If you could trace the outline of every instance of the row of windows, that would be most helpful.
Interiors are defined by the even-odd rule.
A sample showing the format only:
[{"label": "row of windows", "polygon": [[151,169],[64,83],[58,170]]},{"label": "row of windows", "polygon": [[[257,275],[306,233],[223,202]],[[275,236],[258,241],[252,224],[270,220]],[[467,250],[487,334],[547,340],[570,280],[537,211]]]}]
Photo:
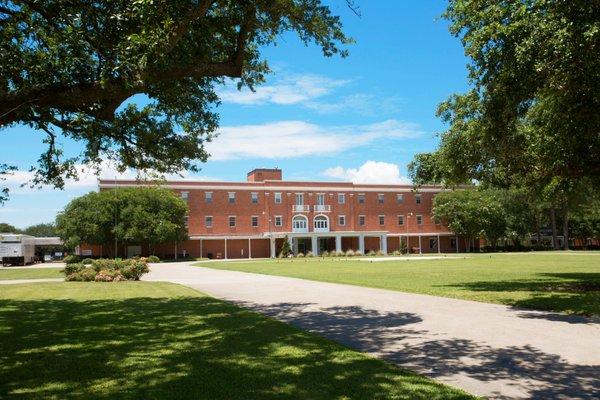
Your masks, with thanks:
[{"label": "row of windows", "polygon": [[[274,223],[276,227],[283,227],[283,216],[274,216]],[[205,216],[205,227],[209,228],[213,227],[213,216]],[[237,216],[229,216],[228,219],[229,227],[236,227],[237,220]],[[346,215],[338,215],[338,226],[346,226]],[[358,226],[366,226],[366,216],[362,215],[358,215]],[[259,216],[251,216],[251,227],[258,227],[259,223]],[[397,215],[397,225],[403,226],[405,222],[404,215]],[[422,215],[415,215],[416,225],[423,225],[423,219]],[[379,225],[385,225],[385,215],[379,215],[378,217]],[[320,216],[323,220],[327,220],[325,216]],[[304,228],[307,226],[298,226],[295,228]],[[186,218],[186,227],[187,225],[187,216]],[[314,221],[318,221],[316,217]],[[320,227],[315,225],[316,228]]]},{"label": "row of windows", "polygon": [[[304,205],[304,193],[297,193],[295,197],[295,205]],[[258,204],[259,200],[258,192],[250,192],[250,201],[254,204]],[[274,200],[275,204],[282,204],[282,192],[274,192]],[[325,194],[319,193],[317,195],[317,205],[325,205]],[[233,205],[236,201],[236,192],[228,192],[228,202]],[[338,193],[337,198],[338,204],[346,204],[346,195],[343,193]],[[213,197],[213,192],[204,192],[205,196],[205,203],[212,203]],[[366,200],[365,195],[366,194],[361,193],[357,194],[358,204],[364,204]],[[396,194],[396,204],[404,204],[404,194]],[[385,194],[378,194],[377,200],[379,204],[384,204],[385,200]],[[415,194],[415,204],[421,204],[422,199],[420,194]],[[181,192],[182,199],[187,200],[189,196],[189,192]]]}]

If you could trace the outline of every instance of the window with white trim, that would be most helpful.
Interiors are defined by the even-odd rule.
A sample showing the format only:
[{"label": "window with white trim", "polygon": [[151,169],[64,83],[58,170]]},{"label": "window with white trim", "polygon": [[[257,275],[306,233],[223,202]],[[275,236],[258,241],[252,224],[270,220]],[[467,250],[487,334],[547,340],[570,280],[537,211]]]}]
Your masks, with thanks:
[{"label": "window with white trim", "polygon": [[417,215],[416,217],[416,221],[417,225],[422,225],[423,223],[423,219],[422,215]]},{"label": "window with white trim", "polygon": [[189,217],[190,216],[186,215],[184,217],[184,225],[187,229],[189,226]]},{"label": "window with white trim", "polygon": [[365,202],[365,194],[358,194],[358,203],[360,204],[364,204]]},{"label": "window with white trim", "polygon": [[234,192],[228,192],[228,201],[230,204],[234,204],[235,202],[236,197],[236,193]]},{"label": "window with white trim", "polygon": [[259,220],[258,216],[251,216],[251,223],[252,227],[258,227]]},{"label": "window with white trim", "polygon": [[213,226],[213,217],[211,216],[205,216],[205,227],[208,228],[212,228]]},{"label": "window with white trim", "polygon": [[295,205],[300,206],[300,205],[304,205],[304,194],[302,193],[296,193],[295,196]]},{"label": "window with white trim", "polygon": [[345,226],[345,223],[346,219],[345,215],[339,215],[338,218],[338,225],[341,226]]},{"label": "window with white trim", "polygon": [[385,216],[383,215],[379,215],[378,217],[379,221],[379,225],[383,226],[384,224],[385,226]]},{"label": "window with white trim", "polygon": [[211,192],[205,192],[205,203],[212,203],[212,202],[213,196],[212,198],[213,193]]},{"label": "window with white trim", "polygon": [[258,194],[257,192],[252,192],[251,195],[251,203],[256,204],[257,204],[259,199]]},{"label": "window with white trim", "polygon": [[384,198],[385,198],[384,194],[378,194],[378,204],[383,204],[384,202]]},{"label": "window with white trim", "polygon": [[403,224],[404,226],[404,215],[398,215],[398,225],[402,226]]},{"label": "window with white trim", "polygon": [[397,204],[403,204],[404,200],[404,198],[403,194],[397,194]]},{"label": "window with white trim", "polygon": [[358,222],[359,226],[365,226],[365,216],[363,215],[359,215],[358,220]]},{"label": "window with white trim", "polygon": [[317,215],[314,219],[314,228],[317,229],[328,229],[329,225],[329,222],[327,217],[323,215]]},{"label": "window with white trim", "polygon": [[301,229],[299,230],[306,229],[307,229],[307,218],[301,215],[297,215],[293,217],[292,222],[293,228],[294,230]]},{"label": "window with white trim", "polygon": [[282,227],[283,223],[282,220],[282,216],[278,215],[279,216],[275,216],[275,226],[278,227]]},{"label": "window with white trim", "polygon": [[338,193],[338,204],[345,204],[345,194],[343,193]]},{"label": "window with white trim", "polygon": [[236,227],[236,216],[229,216],[228,220],[229,222],[229,227],[231,228]]},{"label": "window with white trim", "polygon": [[282,193],[280,192],[275,192],[274,195],[274,200],[275,204],[281,204],[282,202]]},{"label": "window with white trim", "polygon": [[417,204],[421,204],[422,199],[421,198],[421,194],[415,194],[415,203]]},{"label": "window with white trim", "polygon": [[189,193],[188,191],[184,191],[182,192],[181,193],[181,199],[185,200],[186,201],[187,201],[189,197]]}]

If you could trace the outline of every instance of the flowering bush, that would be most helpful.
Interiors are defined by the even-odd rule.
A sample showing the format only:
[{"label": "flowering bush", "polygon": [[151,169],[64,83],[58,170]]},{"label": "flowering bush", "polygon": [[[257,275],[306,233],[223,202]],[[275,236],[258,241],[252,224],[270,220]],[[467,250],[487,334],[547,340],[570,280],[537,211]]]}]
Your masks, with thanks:
[{"label": "flowering bush", "polygon": [[63,273],[65,273],[67,281],[87,281],[110,282],[116,282],[126,280],[139,280],[141,276],[149,271],[147,263],[147,259],[143,258],[124,260],[103,259],[93,260],[91,266],[86,266],[82,263],[72,263],[65,266]]},{"label": "flowering bush", "polygon": [[158,263],[160,262],[160,258],[154,255],[152,255],[147,258],[148,262],[153,263]]}]

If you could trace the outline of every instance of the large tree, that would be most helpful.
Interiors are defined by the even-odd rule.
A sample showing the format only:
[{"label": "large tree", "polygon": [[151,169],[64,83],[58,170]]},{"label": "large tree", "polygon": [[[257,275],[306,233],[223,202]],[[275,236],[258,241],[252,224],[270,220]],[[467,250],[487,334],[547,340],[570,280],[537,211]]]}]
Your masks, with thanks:
[{"label": "large tree", "polygon": [[57,217],[57,231],[67,247],[72,248],[83,243],[102,245],[114,252],[114,243],[127,244],[147,244],[151,247],[158,243],[178,242],[187,238],[187,229],[184,223],[184,219],[188,209],[186,202],[169,190],[150,187],[146,188],[121,188],[91,193],[72,200]]},{"label": "large tree", "polygon": [[[44,133],[45,150],[34,169],[33,184],[48,184],[63,188],[65,177],[77,176],[77,163],[96,165],[103,159],[114,159],[120,169],[132,168],[162,173],[197,169],[196,162],[208,159],[203,144],[212,138],[219,121],[213,106],[219,103],[214,87],[223,83],[225,78],[239,78],[238,84],[252,86],[261,83],[269,70],[260,49],[275,44],[283,32],[292,31],[305,43],[314,43],[321,48],[324,55],[345,54],[344,45],[351,41],[343,34],[341,21],[319,0],[0,0],[0,128],[18,124],[25,124]],[[84,144],[83,153],[74,155],[65,155],[58,144],[60,135]],[[126,100],[141,93],[148,98],[147,105],[139,106]],[[0,164],[0,178],[9,166]]]},{"label": "large tree", "polygon": [[52,237],[57,235],[56,230],[56,226],[52,223],[42,223],[30,226],[29,226],[23,230],[23,233],[29,235],[39,237]]}]

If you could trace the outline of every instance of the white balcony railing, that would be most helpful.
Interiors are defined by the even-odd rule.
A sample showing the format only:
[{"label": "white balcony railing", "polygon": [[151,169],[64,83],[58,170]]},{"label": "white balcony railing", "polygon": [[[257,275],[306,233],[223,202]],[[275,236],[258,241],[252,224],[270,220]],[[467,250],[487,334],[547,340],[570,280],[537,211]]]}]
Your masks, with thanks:
[{"label": "white balcony railing", "polygon": [[310,210],[310,206],[306,205],[293,205],[292,208],[293,208],[293,212],[309,212]]},{"label": "white balcony railing", "polygon": [[331,206],[329,205],[314,205],[314,212],[330,212],[331,210]]}]

